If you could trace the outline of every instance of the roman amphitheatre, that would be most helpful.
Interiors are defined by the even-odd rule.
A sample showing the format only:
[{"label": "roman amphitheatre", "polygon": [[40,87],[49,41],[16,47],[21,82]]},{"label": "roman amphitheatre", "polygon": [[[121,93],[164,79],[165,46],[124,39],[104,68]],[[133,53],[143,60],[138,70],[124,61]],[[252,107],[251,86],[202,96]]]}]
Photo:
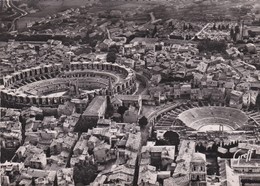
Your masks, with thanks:
[{"label": "roman amphitheatre", "polygon": [[31,105],[40,106],[48,106],[55,107],[65,102],[66,98],[65,93],[75,86],[80,90],[82,94],[100,95],[110,95],[111,93],[128,94],[132,94],[136,89],[136,76],[133,70],[127,67],[116,64],[96,62],[73,62],[66,66],[62,64],[45,65],[23,70],[4,77],[4,84],[5,88],[1,90],[2,102],[3,105],[14,107],[22,107]]},{"label": "roman amphitheatre", "polygon": [[178,104],[159,114],[154,119],[154,126],[156,130],[163,130],[169,128],[173,130],[197,131],[201,132],[210,131],[241,131],[247,128],[255,128],[260,126],[260,118],[258,113],[254,111],[244,111],[239,109],[223,106],[210,105],[209,103],[205,102],[201,105],[196,102],[185,102],[187,103]]}]

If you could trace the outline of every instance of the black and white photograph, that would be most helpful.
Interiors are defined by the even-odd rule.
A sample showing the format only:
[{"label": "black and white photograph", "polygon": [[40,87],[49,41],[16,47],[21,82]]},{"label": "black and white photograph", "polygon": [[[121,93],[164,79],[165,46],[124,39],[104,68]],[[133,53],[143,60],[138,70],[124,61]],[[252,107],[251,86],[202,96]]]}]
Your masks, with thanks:
[{"label": "black and white photograph", "polygon": [[260,0],[0,0],[0,186],[260,186]]}]

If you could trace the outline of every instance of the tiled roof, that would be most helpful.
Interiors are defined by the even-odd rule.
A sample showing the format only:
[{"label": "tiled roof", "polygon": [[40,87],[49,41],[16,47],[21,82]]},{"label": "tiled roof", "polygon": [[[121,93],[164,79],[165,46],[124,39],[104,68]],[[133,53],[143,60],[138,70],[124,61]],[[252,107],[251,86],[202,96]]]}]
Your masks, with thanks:
[{"label": "tiled roof", "polygon": [[106,100],[106,98],[102,96],[96,96],[91,102],[85,111],[84,111],[83,115],[86,116],[98,116],[98,112],[102,105]]}]

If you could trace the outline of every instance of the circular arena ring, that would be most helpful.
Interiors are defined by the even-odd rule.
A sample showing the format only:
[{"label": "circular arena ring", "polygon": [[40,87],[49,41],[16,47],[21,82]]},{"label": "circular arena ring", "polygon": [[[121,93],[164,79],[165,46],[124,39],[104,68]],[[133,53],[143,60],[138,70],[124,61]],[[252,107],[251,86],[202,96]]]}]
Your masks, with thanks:
[{"label": "circular arena ring", "polygon": [[[185,111],[178,115],[177,120],[179,120],[185,124],[188,127],[198,131],[216,131],[221,129],[222,130],[236,130],[240,128],[245,124],[248,122],[248,116],[242,111],[238,109],[226,107],[209,106],[207,107],[193,108]],[[223,127],[222,129],[219,127]]]},{"label": "circular arena ring", "polygon": [[23,70],[4,77],[4,89],[1,90],[1,97],[2,105],[13,107],[21,107],[34,105],[37,106],[49,106],[54,107],[65,102],[66,98],[63,94],[72,86],[76,84],[79,89],[86,92],[90,92],[95,95],[110,95],[111,93],[126,94],[132,94],[136,88],[136,75],[134,71],[127,67],[117,64],[98,62],[72,62],[64,68],[63,64],[45,65]]},{"label": "circular arena ring", "polygon": [[189,101],[185,103],[177,103],[170,106],[158,112],[152,117],[151,121],[153,124],[155,130],[163,131],[166,130],[172,130],[176,131],[183,130],[199,131],[203,132],[208,131],[223,131],[238,130],[258,128],[260,125],[260,113],[253,111],[243,111],[235,108],[219,106],[213,106],[206,102],[201,105],[196,102]]}]

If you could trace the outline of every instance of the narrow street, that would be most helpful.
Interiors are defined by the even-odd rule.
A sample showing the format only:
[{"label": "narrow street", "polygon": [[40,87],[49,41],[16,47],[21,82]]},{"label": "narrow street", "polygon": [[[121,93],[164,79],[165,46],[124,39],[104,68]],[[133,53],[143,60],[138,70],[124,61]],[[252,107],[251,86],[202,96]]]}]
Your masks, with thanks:
[{"label": "narrow street", "polygon": [[195,37],[195,36],[199,36],[210,24],[211,23],[207,23],[199,32],[195,34],[196,35],[191,39],[192,41]]}]

